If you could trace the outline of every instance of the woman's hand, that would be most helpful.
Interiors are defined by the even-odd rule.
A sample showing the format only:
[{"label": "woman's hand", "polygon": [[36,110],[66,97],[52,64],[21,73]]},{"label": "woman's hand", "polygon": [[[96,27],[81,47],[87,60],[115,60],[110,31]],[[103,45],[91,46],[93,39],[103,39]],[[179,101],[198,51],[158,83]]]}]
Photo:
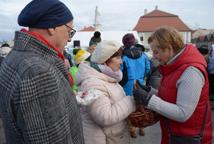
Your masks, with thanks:
[{"label": "woman's hand", "polygon": [[150,86],[141,85],[139,81],[137,80],[134,85],[134,99],[137,105],[138,104],[144,104],[142,105],[147,106],[149,102],[150,98],[151,100],[152,95],[156,94],[156,90]]}]

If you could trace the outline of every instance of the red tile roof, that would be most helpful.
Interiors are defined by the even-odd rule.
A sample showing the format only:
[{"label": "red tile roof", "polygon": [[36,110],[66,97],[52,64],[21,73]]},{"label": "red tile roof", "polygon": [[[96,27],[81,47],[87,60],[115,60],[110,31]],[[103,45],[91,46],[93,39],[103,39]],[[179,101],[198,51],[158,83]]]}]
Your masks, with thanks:
[{"label": "red tile roof", "polygon": [[85,27],[81,30],[79,31],[95,31],[95,28],[91,26],[87,26],[89,27]]},{"label": "red tile roof", "polygon": [[140,17],[137,24],[134,28],[133,30],[135,30],[139,32],[151,32],[155,31],[158,27],[166,25],[175,27],[178,31],[191,31],[191,29],[185,24],[182,21],[177,15],[172,14],[162,11],[156,9],[149,13],[145,15]]}]

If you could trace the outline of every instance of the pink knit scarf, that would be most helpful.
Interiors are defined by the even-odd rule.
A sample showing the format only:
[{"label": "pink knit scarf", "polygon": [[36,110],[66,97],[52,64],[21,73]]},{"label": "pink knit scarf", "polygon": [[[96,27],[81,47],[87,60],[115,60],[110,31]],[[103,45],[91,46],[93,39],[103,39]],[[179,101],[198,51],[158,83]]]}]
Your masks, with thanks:
[{"label": "pink knit scarf", "polygon": [[113,71],[110,67],[106,66],[108,65],[98,64],[98,66],[102,73],[103,73],[109,76],[110,77],[111,77],[117,80],[117,82],[121,81],[122,79],[122,74],[121,70],[115,71]]}]

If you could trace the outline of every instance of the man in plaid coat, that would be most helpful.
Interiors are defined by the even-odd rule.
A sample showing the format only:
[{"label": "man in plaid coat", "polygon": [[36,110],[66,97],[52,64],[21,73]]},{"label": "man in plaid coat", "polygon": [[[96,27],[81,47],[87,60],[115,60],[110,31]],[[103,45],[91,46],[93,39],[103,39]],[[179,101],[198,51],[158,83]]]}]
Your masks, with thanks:
[{"label": "man in plaid coat", "polygon": [[81,120],[77,103],[70,86],[69,79],[64,63],[64,58],[62,53],[66,44],[72,37],[75,31],[73,28],[73,17],[71,12],[63,3],[58,0],[32,0],[21,12],[18,18],[18,22],[20,26],[30,27],[28,30],[24,29],[15,33],[15,43],[14,47],[7,57],[2,62],[0,70],[0,113],[1,113],[5,130],[6,139],[8,144],[84,144],[83,134]]}]

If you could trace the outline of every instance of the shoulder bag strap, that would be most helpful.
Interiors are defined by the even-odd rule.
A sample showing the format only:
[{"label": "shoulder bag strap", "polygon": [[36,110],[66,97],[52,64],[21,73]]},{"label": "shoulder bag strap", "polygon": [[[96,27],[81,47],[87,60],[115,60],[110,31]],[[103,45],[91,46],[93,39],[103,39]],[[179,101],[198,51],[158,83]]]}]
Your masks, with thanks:
[{"label": "shoulder bag strap", "polygon": [[208,107],[208,102],[206,105],[205,112],[202,124],[202,127],[200,133],[201,138],[203,138],[204,131],[206,122],[207,115]]}]

